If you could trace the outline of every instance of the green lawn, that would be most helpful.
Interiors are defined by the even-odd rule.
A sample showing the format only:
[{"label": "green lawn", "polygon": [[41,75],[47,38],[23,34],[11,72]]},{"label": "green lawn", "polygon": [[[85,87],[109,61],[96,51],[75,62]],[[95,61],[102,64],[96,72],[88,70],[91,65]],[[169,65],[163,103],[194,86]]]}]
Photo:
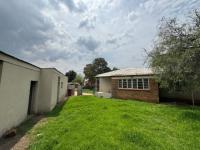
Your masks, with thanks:
[{"label": "green lawn", "polygon": [[62,106],[58,107],[53,111],[46,115],[49,117],[47,123],[38,128],[33,133],[32,131],[33,140],[29,149],[36,150],[46,150],[50,149],[57,150],[114,150],[120,149],[124,150],[129,149],[143,149],[147,150],[149,149],[156,150],[166,149],[195,150],[200,149],[200,109],[197,107],[193,108],[188,106],[188,107],[148,103],[135,101],[111,99],[104,99],[91,96],[84,96],[80,97],[72,97]]},{"label": "green lawn", "polygon": [[82,92],[84,93],[93,94],[93,90],[89,89],[83,89]]}]

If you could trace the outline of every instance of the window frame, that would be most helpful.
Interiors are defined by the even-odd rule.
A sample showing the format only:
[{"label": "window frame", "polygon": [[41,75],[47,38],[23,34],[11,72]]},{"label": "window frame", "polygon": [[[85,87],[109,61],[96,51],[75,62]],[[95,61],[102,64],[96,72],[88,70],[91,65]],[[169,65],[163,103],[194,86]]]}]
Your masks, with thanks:
[{"label": "window frame", "polygon": [[[145,90],[149,90],[150,88],[149,78],[143,78],[143,89]],[[147,89],[146,87],[145,89],[144,83],[144,79],[145,79],[149,80],[147,81],[148,85]]]},{"label": "window frame", "polygon": [[[132,79],[130,78],[131,79],[127,79],[127,89],[132,89],[133,88],[132,84],[133,86],[132,81]],[[129,80],[131,80],[131,87],[129,87]]]},{"label": "window frame", "polygon": [[[127,89],[128,88],[128,84],[127,79],[122,79],[123,82],[121,83],[123,83],[122,86],[123,89]],[[125,83],[126,87],[124,87],[124,86],[124,81],[126,81],[126,85]]]},{"label": "window frame", "polygon": [[[138,78],[137,81],[137,89],[139,90],[143,90],[144,88],[143,79],[142,78]],[[140,87],[139,84],[140,81],[138,80],[141,80],[141,88],[138,87]]]},{"label": "window frame", "polygon": [[[138,83],[137,85],[138,80],[137,82],[138,79],[136,78],[132,78],[132,89],[137,90],[138,88]],[[133,85],[133,80],[136,80],[136,87],[133,87],[134,83]]]},{"label": "window frame", "polygon": [[[150,78],[146,77],[133,77],[131,78],[124,78],[118,79],[118,89],[127,90],[145,90],[143,91],[147,90],[150,90],[150,81],[149,83]],[[138,88],[138,80],[141,79],[142,84],[142,88]],[[146,78],[148,80],[147,84],[148,82],[147,86],[148,85],[146,89],[144,86],[145,85],[144,82]],[[136,82],[136,88],[133,87],[134,83],[133,85],[133,80],[137,81]],[[127,85],[129,85],[129,82],[127,81],[131,80],[131,88]],[[124,81],[126,81],[126,85],[124,88]],[[121,86],[120,88],[119,83],[121,80]]]},{"label": "window frame", "polygon": [[[118,89],[119,89],[123,88],[122,84],[123,86],[123,79],[119,79],[118,82]],[[119,86],[120,84],[120,80],[121,82],[121,86]]]}]

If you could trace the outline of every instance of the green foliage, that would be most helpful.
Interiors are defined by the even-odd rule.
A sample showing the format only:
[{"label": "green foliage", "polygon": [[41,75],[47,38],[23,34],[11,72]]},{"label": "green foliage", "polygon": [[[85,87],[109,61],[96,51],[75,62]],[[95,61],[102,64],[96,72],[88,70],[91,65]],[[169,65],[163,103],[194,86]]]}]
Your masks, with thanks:
[{"label": "green foliage", "polygon": [[108,64],[104,58],[97,58],[91,63],[93,64],[87,64],[84,68],[84,70],[85,78],[90,80],[88,81],[91,82],[93,85],[95,81],[95,76],[99,74],[111,71],[111,70],[108,66]]},{"label": "green foliage", "polygon": [[75,71],[71,70],[69,71],[65,74],[68,78],[68,82],[72,82],[76,77],[77,73]]},{"label": "green foliage", "polygon": [[163,19],[159,29],[159,32],[157,40],[153,49],[149,54],[149,64],[154,70],[157,76],[157,78],[160,83],[161,87],[166,87],[174,91],[177,87],[185,91],[194,91],[200,87],[200,29],[200,14],[198,11],[194,11],[194,12],[190,18],[193,18],[188,21],[189,22],[183,23],[178,22],[176,18],[171,19],[167,20],[168,19]]},{"label": "green foliage", "polygon": [[81,74],[77,74],[79,75],[76,75],[76,77],[73,81],[73,82],[78,83],[81,85],[83,84],[83,80],[84,80],[83,76]]},{"label": "green foliage", "polygon": [[136,101],[113,99],[106,99],[89,96],[83,96],[79,97],[70,97],[63,107],[59,106],[46,116],[50,117],[44,124],[36,129],[32,134],[33,140],[29,149],[34,150],[80,150],[84,149],[91,150],[108,150],[119,149],[128,150],[132,149],[141,150],[170,150],[185,149],[195,150],[200,149],[200,109],[197,107],[187,107],[158,104],[154,104]]}]

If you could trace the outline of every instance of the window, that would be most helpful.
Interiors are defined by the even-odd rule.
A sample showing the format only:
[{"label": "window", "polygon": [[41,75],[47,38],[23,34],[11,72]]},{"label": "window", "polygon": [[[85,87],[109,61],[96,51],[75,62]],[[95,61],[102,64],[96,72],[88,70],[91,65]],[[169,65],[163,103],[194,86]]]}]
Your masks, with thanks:
[{"label": "window", "polygon": [[144,89],[149,89],[149,79],[147,78],[145,78],[143,79],[144,83]]},{"label": "window", "polygon": [[130,78],[128,79],[119,79],[118,82],[118,88],[121,89],[128,89],[143,90],[149,90],[149,78]]},{"label": "window", "polygon": [[127,80],[125,79],[123,79],[123,88],[127,88]]},{"label": "window", "polygon": [[139,78],[137,84],[138,82],[138,89],[143,89],[143,79],[141,78]]},{"label": "window", "polygon": [[128,79],[128,88],[132,88],[132,80],[130,79]]},{"label": "window", "polygon": [[122,80],[120,80],[122,79],[118,80],[118,88],[122,88]]},{"label": "window", "polygon": [[133,84],[132,82],[133,86],[133,89],[137,89],[137,79],[134,79],[132,80]]}]

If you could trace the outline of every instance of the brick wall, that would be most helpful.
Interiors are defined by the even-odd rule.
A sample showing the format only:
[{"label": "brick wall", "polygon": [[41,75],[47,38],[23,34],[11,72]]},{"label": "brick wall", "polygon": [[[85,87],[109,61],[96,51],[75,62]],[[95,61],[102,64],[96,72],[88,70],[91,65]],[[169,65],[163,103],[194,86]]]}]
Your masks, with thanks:
[{"label": "brick wall", "polygon": [[118,79],[112,79],[112,96],[113,98],[130,99],[141,100],[149,102],[159,102],[159,90],[158,85],[155,81],[154,79],[149,79],[149,82],[150,90],[142,90],[126,89],[118,89]]}]

